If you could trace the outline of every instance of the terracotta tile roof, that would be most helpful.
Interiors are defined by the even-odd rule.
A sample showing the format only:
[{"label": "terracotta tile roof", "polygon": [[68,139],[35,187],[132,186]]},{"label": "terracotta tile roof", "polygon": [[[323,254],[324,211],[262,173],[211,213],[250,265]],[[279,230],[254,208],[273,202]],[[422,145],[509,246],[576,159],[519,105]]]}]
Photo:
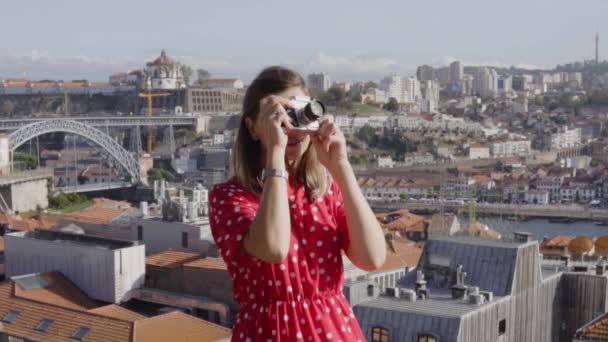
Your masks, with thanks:
[{"label": "terracotta tile roof", "polygon": [[217,341],[223,339],[229,339],[231,336],[231,330],[178,311],[174,311],[169,313],[134,322],[134,330],[133,341],[137,342],[160,341],[191,341],[208,342]]},{"label": "terracotta tile roof", "polygon": [[387,251],[386,260],[383,266],[375,272],[381,272],[393,269],[408,267],[416,267],[422,254],[423,247],[415,244],[414,242],[405,242],[408,240],[402,240],[397,238],[387,241]]},{"label": "terracotta tile roof", "polygon": [[574,236],[559,235],[544,240],[541,244],[541,248],[544,247],[567,247],[571,240],[572,240],[576,237]]},{"label": "terracotta tile roof", "polygon": [[420,232],[424,232],[426,227],[424,217],[410,213],[406,210],[401,210],[387,214],[386,213],[384,217],[378,218],[383,228],[390,230],[398,230],[402,232],[408,231]]},{"label": "terracotta tile roof", "polygon": [[151,266],[172,269],[177,268],[185,264],[201,258],[202,256],[198,253],[175,251],[164,251],[159,253],[147,256],[146,259],[146,265]]},{"label": "terracotta tile roof", "polygon": [[585,325],[583,327],[576,331],[574,338],[581,341],[593,341],[595,342],[608,341],[608,314],[603,314],[601,315]]},{"label": "terracotta tile roof", "polygon": [[[78,328],[85,327],[91,329],[84,340],[89,341],[109,342],[130,341],[133,327],[130,322],[124,321],[73,309],[38,302],[13,296],[14,289],[17,285],[12,281],[5,281],[0,284],[0,317],[4,317],[9,311],[19,312],[18,317],[11,323],[3,323],[3,332],[16,336],[32,340],[50,342],[68,341]],[[34,329],[44,319],[54,320],[46,332],[40,332]]]},{"label": "terracotta tile roof", "polygon": [[49,272],[38,275],[47,281],[48,285],[43,288],[29,289],[24,289],[17,283],[14,288],[14,293],[15,297],[62,307],[85,311],[91,309],[95,308],[100,305],[95,301],[91,299],[74,284],[62,274],[58,272]]},{"label": "terracotta tile roof", "polygon": [[153,61],[146,64],[149,65],[168,65],[175,64],[175,61],[169,57],[167,55],[164,49],[161,51],[161,55]]},{"label": "terracotta tile roof", "polygon": [[134,312],[117,305],[113,304],[108,305],[88,310],[89,313],[93,313],[108,317],[115,318],[127,321],[134,322],[145,318],[147,317]]},{"label": "terracotta tile roof", "polygon": [[[92,309],[88,311],[77,309],[78,306],[68,300],[57,300],[44,302],[15,295],[16,291],[23,291],[16,282],[9,280],[0,283],[0,318],[4,317],[9,311],[19,312],[16,318],[12,323],[3,323],[3,331],[13,336],[30,340],[54,342],[59,341],[72,341],[71,337],[79,328],[84,327],[90,329],[83,340],[92,342],[155,341],[216,341],[220,339],[229,339],[231,335],[231,330],[180,312],[173,312],[149,318],[145,317],[113,304]],[[44,319],[53,321],[46,332],[41,332],[34,329]],[[59,291],[56,296],[65,295],[69,297],[74,295]],[[62,277],[58,272],[51,277]],[[67,307],[62,307],[67,303]]]},{"label": "terracotta tile roof", "polygon": [[433,232],[434,233],[447,233],[448,230],[452,225],[457,218],[454,214],[434,214],[431,218],[428,229],[429,233]]},{"label": "terracotta tile roof", "polygon": [[227,271],[227,267],[225,263],[222,258],[214,258],[209,257],[205,258],[200,258],[196,260],[186,263],[182,266],[187,267],[200,268],[216,270],[220,270]]}]

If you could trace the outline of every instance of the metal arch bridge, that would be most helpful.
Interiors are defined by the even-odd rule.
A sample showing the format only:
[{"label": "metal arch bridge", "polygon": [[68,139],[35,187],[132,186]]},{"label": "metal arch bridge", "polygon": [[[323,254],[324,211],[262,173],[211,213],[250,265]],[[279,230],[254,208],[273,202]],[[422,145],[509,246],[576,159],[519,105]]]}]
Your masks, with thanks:
[{"label": "metal arch bridge", "polygon": [[53,118],[10,119],[8,120],[0,120],[0,131],[9,131],[18,129],[36,122],[51,120],[67,120],[79,122],[96,127],[124,127],[147,126],[195,126],[197,117],[189,115],[182,115],[178,116],[154,116],[150,117],[138,116],[129,116],[107,117],[100,116],[96,117],[75,117]]},{"label": "metal arch bridge", "polygon": [[132,183],[140,183],[140,177],[138,163],[132,155],[117,142],[104,132],[90,125],[78,121],[63,119],[46,119],[28,124],[11,133],[9,137],[9,150],[14,153],[16,149],[28,141],[38,136],[49,133],[58,132],[65,132],[78,135],[95,143],[109,153],[122,167],[130,176]]}]

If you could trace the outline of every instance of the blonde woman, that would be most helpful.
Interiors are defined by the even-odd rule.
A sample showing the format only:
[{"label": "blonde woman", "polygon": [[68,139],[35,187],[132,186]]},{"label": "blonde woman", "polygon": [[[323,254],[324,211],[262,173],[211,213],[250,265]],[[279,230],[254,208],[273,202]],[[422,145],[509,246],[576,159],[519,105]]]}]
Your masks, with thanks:
[{"label": "blonde woman", "polygon": [[310,134],[296,134],[286,110],[290,108],[289,97],[308,95],[304,79],[293,70],[281,67],[271,67],[262,71],[248,88],[244,99],[242,116],[233,151],[231,181],[215,186],[210,195],[210,224],[215,241],[234,281],[234,298],[242,306],[233,328],[233,341],[366,341],[349,304],[342,293],[343,279],[342,252],[359,268],[370,271],[378,268],[384,263],[386,252],[385,240],[381,229],[359,188],[347,157],[345,139],[330,115],[321,118],[319,130]]}]

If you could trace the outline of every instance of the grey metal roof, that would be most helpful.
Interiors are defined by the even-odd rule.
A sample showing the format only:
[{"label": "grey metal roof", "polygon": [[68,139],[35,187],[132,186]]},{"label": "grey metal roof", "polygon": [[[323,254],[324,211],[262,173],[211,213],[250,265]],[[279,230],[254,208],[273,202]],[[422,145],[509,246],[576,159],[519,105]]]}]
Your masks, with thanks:
[{"label": "grey metal roof", "polygon": [[[459,264],[463,266],[463,271],[467,273],[465,284],[471,286],[477,286],[483,291],[491,291],[497,296],[504,296],[511,293],[519,248],[536,242],[524,243],[516,243],[482,239],[471,237],[446,237],[429,240],[425,246],[424,254],[420,261],[419,268],[425,271],[431,264],[434,256],[442,257],[448,263],[451,272],[455,272]],[[450,289],[453,284],[452,280],[438,277],[439,281],[429,281],[429,288],[437,288]],[[411,280],[406,285],[414,286]]]},{"label": "grey metal roof", "polygon": [[502,298],[495,296],[491,303],[487,303],[480,306],[468,303],[463,300],[456,300],[451,298],[451,291],[443,290],[431,290],[429,297],[425,300],[419,300],[412,302],[396,298],[384,297],[379,297],[375,299],[359,303],[358,306],[389,310],[426,316],[452,318],[459,318],[473,312],[484,309]]}]

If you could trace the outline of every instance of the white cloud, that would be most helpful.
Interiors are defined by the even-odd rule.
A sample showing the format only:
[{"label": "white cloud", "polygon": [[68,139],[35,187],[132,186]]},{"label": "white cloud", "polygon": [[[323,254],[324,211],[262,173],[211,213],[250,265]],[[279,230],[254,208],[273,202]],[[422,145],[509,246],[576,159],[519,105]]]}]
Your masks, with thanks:
[{"label": "white cloud", "polygon": [[331,75],[332,78],[340,80],[367,80],[372,79],[376,80],[382,77],[393,74],[404,75],[410,75],[415,73],[416,66],[399,62],[399,61],[391,57],[369,54],[358,54],[350,56],[341,56],[331,55],[325,52],[317,52],[314,56],[300,65],[302,72],[325,72]]}]

